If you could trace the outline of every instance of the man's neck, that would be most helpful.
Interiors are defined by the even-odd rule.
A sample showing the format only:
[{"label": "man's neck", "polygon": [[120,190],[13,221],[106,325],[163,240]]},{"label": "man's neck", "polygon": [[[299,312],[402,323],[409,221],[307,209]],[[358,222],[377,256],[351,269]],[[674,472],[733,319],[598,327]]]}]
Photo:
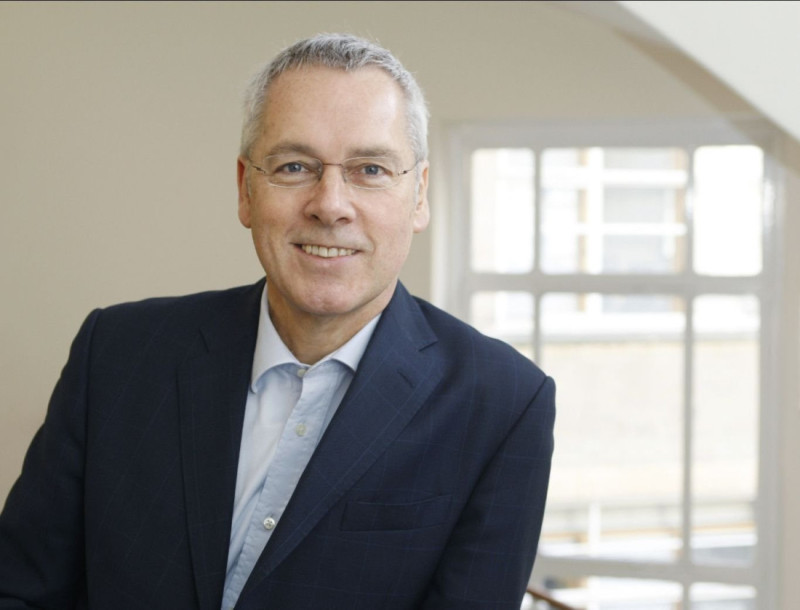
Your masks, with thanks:
[{"label": "man's neck", "polygon": [[326,316],[320,316],[292,310],[275,308],[269,303],[268,311],[271,320],[280,338],[296,358],[304,364],[313,365],[345,344],[384,309],[385,304],[379,307],[365,308],[351,314]]}]

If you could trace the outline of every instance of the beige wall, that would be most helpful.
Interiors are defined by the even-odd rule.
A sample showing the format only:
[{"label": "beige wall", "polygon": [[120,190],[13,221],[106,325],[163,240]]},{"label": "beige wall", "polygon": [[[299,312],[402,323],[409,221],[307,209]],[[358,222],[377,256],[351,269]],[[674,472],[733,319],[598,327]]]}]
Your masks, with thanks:
[{"label": "beige wall", "polygon": [[[235,161],[238,142],[240,93],[245,80],[264,60],[299,37],[321,31],[349,31],[375,38],[393,50],[420,79],[432,109],[432,229],[418,239],[403,278],[415,293],[431,296],[436,249],[431,238],[446,239],[449,204],[442,172],[446,164],[443,145],[448,125],[462,120],[519,118],[550,119],[684,116],[692,117],[751,112],[751,107],[686,57],[623,38],[603,25],[542,2],[365,2],[41,3],[7,2],[0,5],[0,286],[0,498],[5,495],[19,469],[24,449],[43,416],[46,402],[77,327],[91,308],[125,300],[228,286],[253,281],[261,274],[248,237],[236,220]],[[784,271],[792,291],[784,301],[784,320],[796,341],[785,349],[785,365],[797,371],[798,305],[796,280],[799,255],[795,244]],[[797,464],[797,387],[787,380],[784,389],[796,404],[785,411],[786,457]],[[797,485],[786,472],[787,503],[797,515]],[[783,550],[788,565],[797,565],[799,543]],[[790,164],[796,191],[800,154]],[[789,229],[800,227],[797,210],[792,210]],[[787,599],[800,600],[800,594],[787,587]]]}]

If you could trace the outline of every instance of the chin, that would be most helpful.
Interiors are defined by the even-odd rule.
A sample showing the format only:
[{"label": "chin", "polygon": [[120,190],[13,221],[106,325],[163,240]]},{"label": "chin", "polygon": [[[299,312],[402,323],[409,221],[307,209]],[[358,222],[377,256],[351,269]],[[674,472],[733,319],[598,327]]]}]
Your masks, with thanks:
[{"label": "chin", "polygon": [[320,290],[315,292],[317,293],[296,299],[296,303],[300,309],[309,314],[324,316],[345,314],[353,310],[358,308],[358,301],[353,299],[353,294],[347,294],[340,295],[334,294],[320,294]]}]

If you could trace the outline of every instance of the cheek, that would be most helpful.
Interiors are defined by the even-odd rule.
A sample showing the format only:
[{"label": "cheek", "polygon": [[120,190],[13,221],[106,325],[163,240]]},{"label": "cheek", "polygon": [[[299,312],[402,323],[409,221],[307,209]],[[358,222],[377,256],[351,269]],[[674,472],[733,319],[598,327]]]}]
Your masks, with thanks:
[{"label": "cheek", "polygon": [[380,234],[377,240],[377,247],[384,246],[384,254],[387,260],[391,260],[391,266],[402,265],[407,255],[410,248],[414,231],[412,218],[404,217],[402,219],[398,219],[394,222],[383,224],[380,228]]},{"label": "cheek", "polygon": [[272,259],[276,256],[276,245],[281,241],[277,232],[277,227],[280,226],[274,217],[265,215],[262,210],[258,212],[254,210],[251,216],[251,236],[258,253],[263,263],[266,256]]},{"label": "cheek", "polygon": [[253,230],[262,235],[273,234],[280,230],[280,228],[288,226],[290,219],[287,213],[288,207],[279,205],[278,203],[270,200],[260,200],[252,205],[250,209],[250,220]]}]

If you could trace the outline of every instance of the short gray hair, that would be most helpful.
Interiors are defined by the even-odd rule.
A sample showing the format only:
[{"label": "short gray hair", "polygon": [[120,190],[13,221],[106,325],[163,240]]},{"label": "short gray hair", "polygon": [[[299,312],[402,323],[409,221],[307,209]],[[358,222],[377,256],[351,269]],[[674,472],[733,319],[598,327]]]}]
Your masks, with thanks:
[{"label": "short gray hair", "polygon": [[351,71],[366,67],[376,67],[381,69],[399,85],[405,98],[408,136],[416,161],[426,160],[428,156],[427,134],[429,113],[424,96],[415,79],[389,51],[367,40],[349,34],[320,34],[297,42],[283,50],[254,76],[246,89],[244,99],[244,113],[241,138],[241,155],[247,156],[259,133],[265,103],[270,85],[282,72],[306,66],[322,66],[347,71]]}]

